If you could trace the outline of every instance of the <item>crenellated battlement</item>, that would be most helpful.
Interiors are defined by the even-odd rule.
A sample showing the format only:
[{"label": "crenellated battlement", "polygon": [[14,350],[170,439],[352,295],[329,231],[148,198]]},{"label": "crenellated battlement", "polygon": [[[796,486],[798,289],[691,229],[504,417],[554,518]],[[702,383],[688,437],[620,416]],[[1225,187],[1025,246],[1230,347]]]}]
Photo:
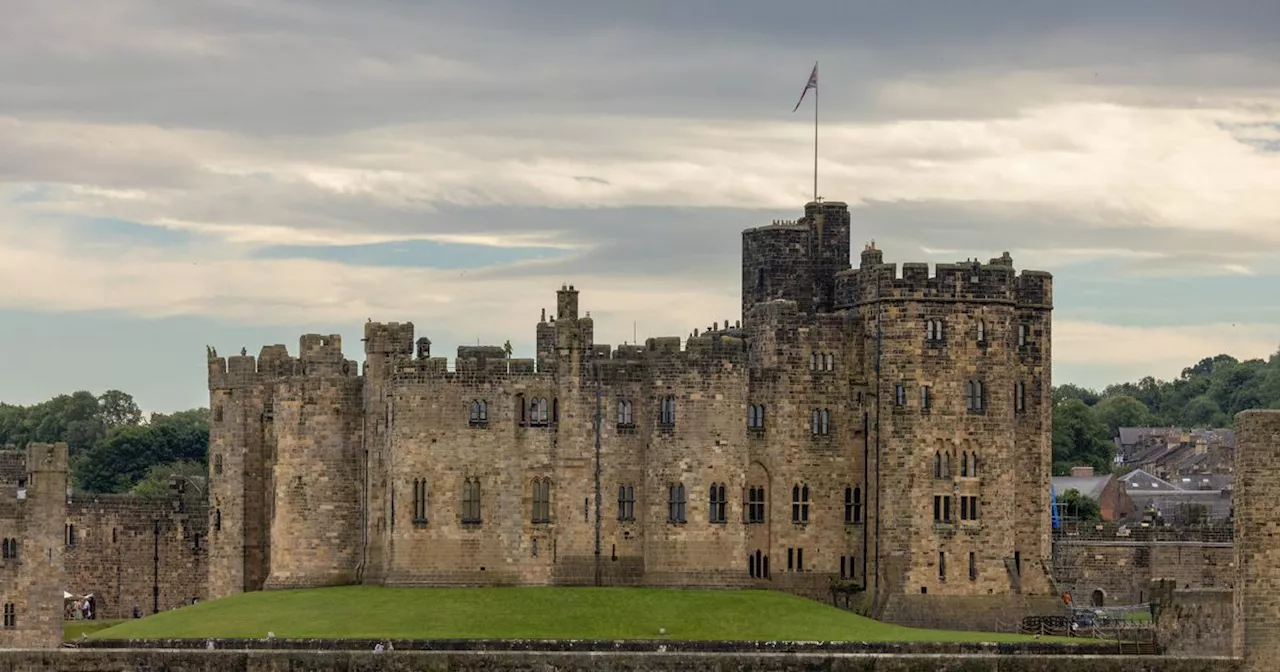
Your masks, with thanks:
[{"label": "crenellated battlement", "polygon": [[25,462],[27,471],[34,473],[39,472],[66,472],[68,468],[68,443],[29,443],[26,449]]},{"label": "crenellated battlement", "polygon": [[393,365],[392,378],[396,383],[455,382],[471,382],[481,378],[492,381],[499,381],[505,379],[550,378],[551,374],[537,371],[536,360],[532,358],[480,357],[464,357],[455,359],[451,371],[448,358],[441,357],[418,359],[398,358]]},{"label": "crenellated battlement", "polygon": [[268,381],[296,376],[331,377],[359,376],[359,365],[356,361],[343,358],[340,335],[307,334],[300,337],[299,357],[290,356],[287,347],[282,344],[263,346],[257,357],[251,356],[242,347],[241,354],[227,357],[219,356],[213,347],[207,347],[207,357],[209,390],[252,387]]},{"label": "crenellated battlement", "polygon": [[928,263],[902,262],[900,272],[896,263],[883,263],[883,253],[872,244],[863,250],[861,267],[840,272],[836,277],[836,308],[848,308],[881,300],[971,301],[1047,308],[1052,306],[1052,275],[1043,271],[1025,270],[1020,274],[1015,271],[1009,252],[984,264],[975,259],[952,263],[937,263],[931,275]]},{"label": "crenellated battlement", "polygon": [[[369,321],[364,326],[364,349],[366,354],[403,355],[414,354],[414,324],[410,322],[401,323],[397,322],[381,323]],[[428,339],[426,346],[430,344]]]}]

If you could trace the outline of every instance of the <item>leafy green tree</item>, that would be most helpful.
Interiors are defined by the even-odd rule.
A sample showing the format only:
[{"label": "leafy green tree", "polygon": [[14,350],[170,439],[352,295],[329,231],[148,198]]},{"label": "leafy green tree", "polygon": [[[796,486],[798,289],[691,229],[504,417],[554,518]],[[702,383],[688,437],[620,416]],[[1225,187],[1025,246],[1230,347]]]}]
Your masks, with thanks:
[{"label": "leafy green tree", "polygon": [[1146,405],[1134,397],[1123,395],[1117,395],[1104,398],[1095,405],[1092,410],[1097,418],[1107,428],[1108,436],[1113,437],[1117,436],[1119,427],[1142,427],[1149,426],[1154,422],[1155,418]]},{"label": "leafy green tree", "polygon": [[179,460],[179,461],[155,465],[149,468],[143,478],[133,485],[130,492],[148,499],[159,499],[169,496],[169,480],[172,475],[179,475],[187,481],[190,487],[194,487],[201,492],[205,492],[208,472],[207,465],[203,463],[191,460]]},{"label": "leafy green tree", "polygon": [[142,413],[132,396],[119,390],[108,390],[98,398],[101,420],[108,430],[116,427],[140,424],[142,417]]},{"label": "leafy green tree", "polygon": [[73,462],[72,471],[75,484],[83,490],[93,492],[126,492],[146,477],[153,466],[185,461],[207,463],[208,424],[206,409],[194,409],[169,415],[153,414],[148,425],[125,425],[112,430],[109,436]]},{"label": "leafy green tree", "polygon": [[1065,491],[1057,496],[1057,500],[1061,507],[1061,511],[1064,516],[1074,517],[1083,522],[1101,522],[1103,519],[1098,501],[1082,494],[1078,490],[1073,488]]},{"label": "leafy green tree", "polygon": [[1229,424],[1230,420],[1227,414],[1223,412],[1214,399],[1209,394],[1203,394],[1192,399],[1185,405],[1181,414],[1182,426],[1201,428],[1219,427]]},{"label": "leafy green tree", "polygon": [[1115,450],[1115,445],[1108,434],[1106,426],[1095,416],[1092,409],[1079,399],[1069,399],[1053,408],[1052,444],[1053,448],[1053,474],[1058,475],[1068,475],[1072,466],[1083,465],[1092,466],[1097,474],[1110,473]]},{"label": "leafy green tree", "polygon": [[1099,393],[1091,389],[1082,387],[1068,383],[1054,388],[1052,394],[1052,398],[1055,405],[1069,399],[1077,399],[1089,406],[1097,404],[1102,397]]}]

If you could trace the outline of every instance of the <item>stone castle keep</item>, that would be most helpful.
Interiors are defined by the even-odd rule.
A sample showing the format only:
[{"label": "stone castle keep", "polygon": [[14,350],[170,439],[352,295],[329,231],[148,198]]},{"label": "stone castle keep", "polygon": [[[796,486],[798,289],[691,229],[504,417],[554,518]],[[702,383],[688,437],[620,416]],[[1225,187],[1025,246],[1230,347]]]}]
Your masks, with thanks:
[{"label": "stone castle keep", "polygon": [[742,232],[742,317],[692,334],[615,347],[594,342],[594,320],[580,309],[578,289],[561,287],[553,314],[536,323],[536,359],[508,359],[503,347],[459,347],[453,371],[407,323],[366,323],[363,368],[343,355],[339,336],[303,335],[297,358],[282,345],[265,346],[257,357],[208,355],[210,406],[209,598],[262,589],[350,584],[413,585],[583,584],[775,587],[805,594],[824,594],[832,578],[865,587],[877,616],[925,623],[951,601],[971,613],[978,602],[999,610],[1055,596],[1045,565],[1050,557],[1051,276],[1038,270],[1016,273],[1010,256],[952,264],[904,263],[900,271],[871,244],[850,267],[850,214],[844,202],[814,202],[797,222],[778,222]]}]

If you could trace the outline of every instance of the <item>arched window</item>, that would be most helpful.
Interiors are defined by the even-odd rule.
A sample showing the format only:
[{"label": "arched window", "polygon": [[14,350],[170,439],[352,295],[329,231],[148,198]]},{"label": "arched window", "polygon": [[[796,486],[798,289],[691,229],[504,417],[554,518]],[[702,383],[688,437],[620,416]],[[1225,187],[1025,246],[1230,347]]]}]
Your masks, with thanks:
[{"label": "arched window", "polygon": [[982,412],[984,405],[984,384],[980,381],[972,380],[966,382],[966,410],[972,412]]},{"label": "arched window", "polygon": [[986,343],[986,334],[985,321],[979,320],[976,327],[977,331],[977,342],[982,343]]},{"label": "arched window", "polygon": [[821,436],[829,434],[829,409],[814,409],[812,417],[812,434]]},{"label": "arched window", "polygon": [[844,494],[844,516],[846,524],[854,524],[862,522],[862,512],[861,487],[846,487]]},{"label": "arched window", "polygon": [[419,524],[427,522],[427,483],[425,479],[416,479],[413,481],[414,491],[413,497],[412,522]]},{"label": "arched window", "polygon": [[975,452],[970,455],[970,462],[969,475],[972,477],[978,477],[978,461],[977,456]]},{"label": "arched window", "polygon": [[824,354],[824,368],[829,371],[834,371],[834,355],[830,353]]},{"label": "arched window", "polygon": [[669,522],[678,523],[682,523],[686,522],[685,510],[686,502],[686,493],[684,484],[673,484],[669,486]]},{"label": "arched window", "polygon": [[471,478],[464,479],[462,510],[462,523],[477,524],[481,522],[481,485],[479,479]]},{"label": "arched window", "polygon": [[676,407],[674,395],[668,395],[662,398],[660,405],[659,425],[669,427],[674,426],[675,422],[675,413]]},{"label": "arched window", "polygon": [[969,456],[967,452],[962,453],[961,470],[960,477],[969,477]]},{"label": "arched window", "polygon": [[634,426],[633,409],[631,400],[618,400],[618,425],[622,427],[629,427]]},{"label": "arched window", "polygon": [[709,519],[711,523],[723,523],[727,522],[727,507],[726,486],[723,484],[712,483],[709,489]]},{"label": "arched window", "polygon": [[793,486],[792,517],[792,522],[797,524],[809,522],[809,489],[807,485],[798,485]]},{"label": "arched window", "polygon": [[536,523],[550,523],[550,479],[546,478],[534,479],[532,484],[533,498],[531,522]]},{"label": "arched window", "polygon": [[765,406],[761,404],[751,404],[748,409],[748,428],[757,430],[764,429]]},{"label": "arched window", "polygon": [[487,424],[487,402],[483,400],[472,400],[470,407],[469,423],[473,426],[481,426]]},{"label": "arched window", "polygon": [[747,523],[765,523],[765,491],[764,487],[750,487],[748,490]]},{"label": "arched window", "polygon": [[939,479],[943,477],[942,456],[940,452],[935,452],[934,471],[934,477]]},{"label": "arched window", "polygon": [[635,502],[633,485],[619,485],[618,494],[618,519],[621,521],[634,521],[634,510]]},{"label": "arched window", "polygon": [[527,413],[527,409],[525,401],[525,396],[519,393],[516,397],[516,404],[519,408],[519,421],[521,425],[525,425],[529,422]]}]

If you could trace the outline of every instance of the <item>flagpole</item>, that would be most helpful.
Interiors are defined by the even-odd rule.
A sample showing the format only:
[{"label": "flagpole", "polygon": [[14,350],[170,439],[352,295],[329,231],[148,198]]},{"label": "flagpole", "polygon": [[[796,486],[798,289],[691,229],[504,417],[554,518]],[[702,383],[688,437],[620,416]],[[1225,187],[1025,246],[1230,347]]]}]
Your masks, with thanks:
[{"label": "flagpole", "polygon": [[[814,202],[817,203],[818,193],[818,117],[819,87],[815,81],[814,92],[815,90],[815,117],[814,140],[814,177],[813,192]],[[815,61],[814,71],[816,80],[818,69],[818,62]]]}]

